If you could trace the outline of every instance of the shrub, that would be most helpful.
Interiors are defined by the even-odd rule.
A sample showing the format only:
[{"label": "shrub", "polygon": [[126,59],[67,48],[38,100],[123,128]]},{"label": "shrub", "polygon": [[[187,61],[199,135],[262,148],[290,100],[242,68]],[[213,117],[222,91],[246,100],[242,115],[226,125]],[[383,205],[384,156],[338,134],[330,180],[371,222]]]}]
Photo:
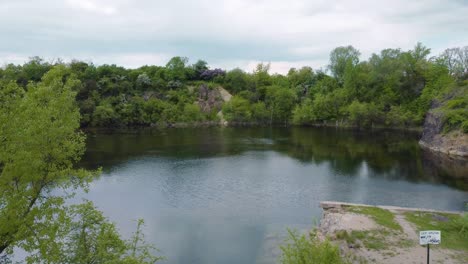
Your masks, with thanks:
[{"label": "shrub", "polygon": [[318,240],[316,233],[313,231],[307,235],[306,234],[300,235],[297,231],[288,229],[288,237],[282,246],[280,246],[282,253],[280,260],[282,264],[327,264],[334,263],[332,264],[349,263],[340,256],[339,248],[327,240],[323,241]]}]

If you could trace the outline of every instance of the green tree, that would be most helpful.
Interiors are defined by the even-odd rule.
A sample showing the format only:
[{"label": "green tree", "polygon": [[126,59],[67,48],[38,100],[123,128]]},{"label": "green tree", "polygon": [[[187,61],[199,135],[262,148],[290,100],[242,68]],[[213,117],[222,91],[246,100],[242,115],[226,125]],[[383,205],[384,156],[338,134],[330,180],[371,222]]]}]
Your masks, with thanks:
[{"label": "green tree", "polygon": [[115,227],[90,203],[68,207],[65,203],[66,199],[72,196],[66,194],[79,188],[85,188],[92,178],[97,173],[74,168],[85,149],[84,134],[79,132],[80,116],[75,99],[77,87],[80,83],[65,65],[58,65],[45,74],[38,84],[30,83],[25,91],[14,82],[0,83],[0,166],[0,260],[8,260],[7,256],[12,253],[16,246],[30,253],[26,259],[27,263],[107,263],[140,264],[154,263],[161,258],[154,256],[151,247],[143,242],[141,227],[142,223],[138,224],[137,231],[129,243],[122,240]]},{"label": "green tree", "polygon": [[0,205],[0,254],[6,250],[10,250],[21,241],[32,236],[47,235],[47,229],[40,224],[40,220],[48,217],[52,217],[61,210],[64,201],[63,197],[56,195],[50,191],[59,188],[82,187],[90,180],[90,172],[73,169],[73,164],[79,160],[84,150],[84,135],[78,132],[80,116],[74,97],[76,93],[72,91],[79,82],[72,76],[67,76],[70,72],[63,66],[57,66],[44,75],[40,83],[28,85],[27,92],[10,84],[6,89],[2,87],[2,102],[0,112]]},{"label": "green tree", "polygon": [[260,100],[265,100],[266,92],[267,87],[272,85],[272,82],[271,77],[269,73],[270,67],[270,63],[264,64],[266,63],[259,63],[253,73],[252,77],[254,82],[257,95]]},{"label": "green tree", "polygon": [[192,67],[194,74],[193,78],[196,80],[200,80],[200,77],[203,72],[209,69],[208,67],[208,63],[206,61],[202,60],[198,60],[195,64],[192,65]]},{"label": "green tree", "polygon": [[224,80],[224,85],[226,89],[232,93],[236,94],[242,91],[251,90],[252,86],[251,81],[249,78],[248,74],[238,68],[232,70],[227,72],[225,77]]},{"label": "green tree", "polygon": [[184,81],[186,80],[188,76],[186,68],[186,66],[188,62],[188,58],[176,56],[176,57],[171,58],[167,64],[166,63],[167,75],[167,79],[170,81]]},{"label": "green tree", "polygon": [[359,127],[371,127],[375,124],[379,122],[379,119],[382,115],[380,111],[377,106],[373,103],[362,103],[358,101],[353,101],[348,107],[349,120],[355,125]]},{"label": "green tree", "polygon": [[95,111],[93,112],[92,121],[92,125],[94,126],[98,126],[109,127],[116,126],[119,119],[119,117],[113,107],[107,99],[106,101],[102,101],[100,105],[96,107]]},{"label": "green tree", "polygon": [[313,123],[316,119],[316,118],[313,111],[313,104],[311,99],[310,98],[306,98],[301,104],[297,105],[296,106],[293,111],[293,123],[297,125],[304,125]]},{"label": "green tree", "polygon": [[358,64],[359,60],[360,52],[352,46],[341,46],[343,47],[338,47],[333,50],[330,54],[330,61],[329,68],[332,74],[338,81],[341,85],[344,81],[345,70],[348,65],[354,66]]},{"label": "green tree", "polygon": [[229,121],[232,122],[250,122],[252,117],[252,114],[249,101],[241,97],[237,96],[233,96],[230,101],[224,104],[222,109],[224,117]]},{"label": "green tree", "polygon": [[265,101],[268,109],[270,113],[270,123],[289,123],[295,103],[296,99],[296,95],[291,89],[275,86],[271,86],[267,88]]},{"label": "green tree", "polygon": [[251,105],[252,119],[257,123],[261,124],[268,123],[270,119],[270,114],[266,106],[263,102],[258,102]]}]

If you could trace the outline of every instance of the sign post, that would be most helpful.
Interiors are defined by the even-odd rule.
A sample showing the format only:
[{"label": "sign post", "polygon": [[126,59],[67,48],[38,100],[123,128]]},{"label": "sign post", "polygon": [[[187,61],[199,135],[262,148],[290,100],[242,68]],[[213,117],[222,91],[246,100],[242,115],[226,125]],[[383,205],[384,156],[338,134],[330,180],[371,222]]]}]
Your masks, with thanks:
[{"label": "sign post", "polygon": [[425,231],[420,231],[420,245],[427,245],[427,264],[431,263],[430,262],[430,244],[440,244],[441,240],[441,231],[435,230],[429,230]]},{"label": "sign post", "polygon": [[429,245],[431,244],[427,244],[427,264],[430,264],[430,246]]}]

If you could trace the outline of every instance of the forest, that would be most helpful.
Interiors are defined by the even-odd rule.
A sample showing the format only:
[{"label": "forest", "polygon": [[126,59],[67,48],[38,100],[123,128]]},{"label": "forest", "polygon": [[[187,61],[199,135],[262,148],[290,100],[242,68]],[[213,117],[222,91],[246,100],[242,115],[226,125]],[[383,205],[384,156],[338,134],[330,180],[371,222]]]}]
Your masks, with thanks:
[{"label": "forest", "polygon": [[[422,126],[425,116],[435,99],[445,97],[452,100],[443,107],[446,114],[446,125],[448,129],[460,128],[468,132],[467,104],[468,47],[446,49],[442,54],[430,57],[430,49],[418,42],[412,50],[386,49],[362,61],[360,51],[352,46],[337,47],[330,52],[329,64],[319,69],[309,67],[291,68],[286,75],[270,74],[270,66],[267,62],[258,64],[253,72],[246,72],[238,68],[227,71],[222,69],[211,69],[206,61],[199,60],[191,65],[187,57],[174,57],[164,66],[145,65],[136,69],[128,69],[115,65],[101,65],[75,60],[65,63],[61,61],[47,62],[37,56],[22,65],[7,64],[0,69],[0,88],[16,85],[25,90],[32,83],[40,82],[44,75],[56,65],[64,64],[70,76],[74,76],[78,81],[73,89],[77,94],[76,99],[81,115],[81,127],[98,127],[171,126],[178,123],[193,124],[204,122],[218,123],[221,118],[233,124],[266,125],[322,125],[345,126],[368,128],[374,127],[411,128]],[[201,108],[200,104],[202,88],[211,90],[221,86],[234,96],[230,101],[218,103],[215,107]]]}]

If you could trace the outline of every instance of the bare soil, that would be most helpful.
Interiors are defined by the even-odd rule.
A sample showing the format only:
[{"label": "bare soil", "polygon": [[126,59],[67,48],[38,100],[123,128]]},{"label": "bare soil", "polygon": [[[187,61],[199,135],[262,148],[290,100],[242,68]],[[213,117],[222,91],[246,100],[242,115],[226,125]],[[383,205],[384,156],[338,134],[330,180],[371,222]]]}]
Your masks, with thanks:
[{"label": "bare soil", "polygon": [[[347,256],[354,263],[411,263],[426,264],[427,247],[419,245],[419,237],[416,227],[405,219],[403,213],[412,210],[407,208],[389,207],[383,208],[390,211],[395,215],[395,219],[402,228],[402,231],[390,231],[383,227],[378,225],[372,218],[368,216],[347,211],[340,203],[331,202],[329,203],[325,202],[321,204],[324,209],[324,214],[320,224],[319,231],[322,237],[327,237],[339,245],[343,255]],[[358,242],[351,244],[336,236],[339,231],[345,231],[349,233],[353,231],[368,231],[377,234],[382,233],[382,242],[386,245],[384,249],[369,249],[364,246],[365,243]],[[468,244],[466,250],[462,251],[456,250],[444,249],[437,245],[432,245],[430,249],[430,263],[464,264],[468,262]]]}]

